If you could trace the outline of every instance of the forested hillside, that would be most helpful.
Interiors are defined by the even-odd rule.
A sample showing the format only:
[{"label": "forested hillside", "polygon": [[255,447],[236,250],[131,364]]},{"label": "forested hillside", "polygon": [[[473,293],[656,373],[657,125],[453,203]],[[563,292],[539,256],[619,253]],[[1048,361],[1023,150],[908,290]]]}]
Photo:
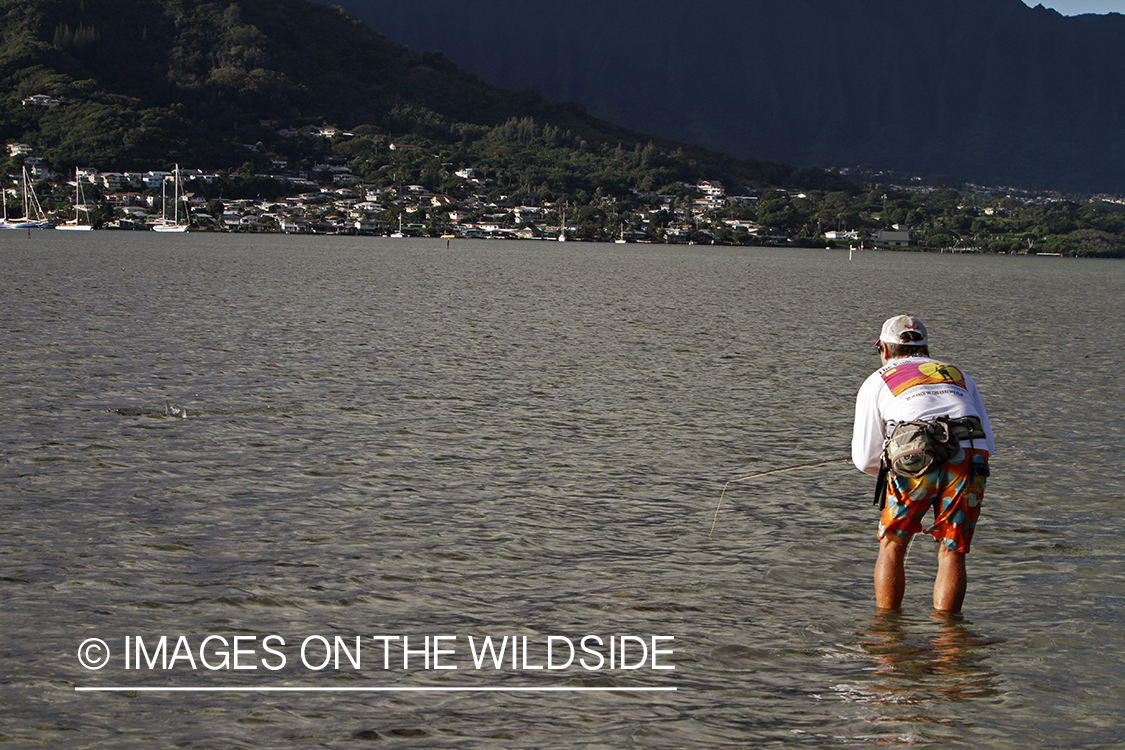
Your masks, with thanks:
[{"label": "forested hillside", "polygon": [[[423,139],[427,142],[469,146],[508,121],[527,120],[536,133],[536,175],[512,176],[516,182],[569,171],[579,163],[585,173],[606,171],[595,161],[610,149],[639,150],[649,145],[649,181],[710,178],[736,183],[843,186],[845,182],[815,170],[800,171],[768,162],[742,160],[630,131],[590,116],[579,106],[553,103],[535,93],[504,91],[462,71],[440,54],[417,53],[389,40],[339,9],[299,0],[0,0],[0,138],[32,145],[35,154],[61,173],[76,166],[115,170],[166,168],[174,161],[202,168],[262,168],[259,145],[272,146],[279,128],[324,123],[380,138],[384,148],[391,139]],[[25,97],[49,95],[60,104],[52,108],[22,105]]]},{"label": "forested hillside", "polygon": [[582,102],[593,114],[628,126],[703,145],[733,154],[824,167],[867,166],[966,182],[1085,192],[1119,192],[1125,185],[1125,15],[1067,17],[1014,0],[722,0],[696,4],[659,0],[642,4],[620,0],[574,0],[563,5],[545,0],[428,0],[419,4],[388,0],[334,0],[385,34],[418,50],[440,50],[463,67],[500,86],[537,88],[550,98]]}]

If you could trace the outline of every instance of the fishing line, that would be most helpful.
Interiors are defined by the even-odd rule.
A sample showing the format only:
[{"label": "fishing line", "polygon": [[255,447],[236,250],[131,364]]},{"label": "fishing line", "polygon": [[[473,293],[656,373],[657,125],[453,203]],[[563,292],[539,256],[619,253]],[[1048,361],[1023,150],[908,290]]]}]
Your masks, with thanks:
[{"label": "fishing line", "polygon": [[725,484],[715,511],[713,522],[709,536],[709,540],[712,536],[717,522],[717,517],[726,491],[730,484],[741,482],[756,478],[803,469],[839,464],[850,462],[850,459],[845,457],[814,463],[788,467],[757,473],[743,477],[730,480]]}]

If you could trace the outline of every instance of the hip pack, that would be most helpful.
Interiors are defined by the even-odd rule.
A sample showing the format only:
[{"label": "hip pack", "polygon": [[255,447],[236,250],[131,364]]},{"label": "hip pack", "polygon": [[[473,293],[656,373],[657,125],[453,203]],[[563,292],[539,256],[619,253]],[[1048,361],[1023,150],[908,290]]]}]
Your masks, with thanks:
[{"label": "hip pack", "polygon": [[966,417],[955,419],[940,417],[932,420],[904,422],[896,424],[884,447],[884,458],[890,475],[917,478],[952,459],[960,450],[960,440],[984,439],[985,435],[978,417]]}]

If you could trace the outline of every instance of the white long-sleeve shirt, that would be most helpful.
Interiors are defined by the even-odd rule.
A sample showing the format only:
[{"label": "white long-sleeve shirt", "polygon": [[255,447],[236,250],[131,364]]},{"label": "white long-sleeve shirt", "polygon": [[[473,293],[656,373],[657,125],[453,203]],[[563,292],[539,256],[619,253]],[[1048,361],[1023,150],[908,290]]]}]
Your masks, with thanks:
[{"label": "white long-sleeve shirt", "polygon": [[860,470],[877,476],[885,437],[897,422],[925,420],[945,416],[953,418],[975,416],[980,418],[986,437],[983,441],[975,441],[976,447],[994,453],[994,439],[986,411],[975,382],[966,374],[957,368],[926,357],[905,357],[892,360],[869,376],[862,385],[857,395],[852,444],[852,461]]}]

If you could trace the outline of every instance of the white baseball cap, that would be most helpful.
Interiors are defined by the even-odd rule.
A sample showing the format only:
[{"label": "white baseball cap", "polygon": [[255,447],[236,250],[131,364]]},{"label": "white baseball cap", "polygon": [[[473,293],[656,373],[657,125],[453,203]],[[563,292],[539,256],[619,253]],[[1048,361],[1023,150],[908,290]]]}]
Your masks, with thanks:
[{"label": "white baseball cap", "polygon": [[[927,332],[925,326],[920,319],[908,314],[903,314],[888,319],[883,324],[880,337],[880,341],[891,344],[914,346],[924,346],[928,344]],[[903,334],[911,332],[921,335],[921,340],[914,340],[904,339]]]}]

